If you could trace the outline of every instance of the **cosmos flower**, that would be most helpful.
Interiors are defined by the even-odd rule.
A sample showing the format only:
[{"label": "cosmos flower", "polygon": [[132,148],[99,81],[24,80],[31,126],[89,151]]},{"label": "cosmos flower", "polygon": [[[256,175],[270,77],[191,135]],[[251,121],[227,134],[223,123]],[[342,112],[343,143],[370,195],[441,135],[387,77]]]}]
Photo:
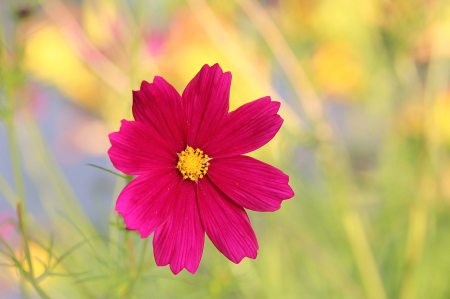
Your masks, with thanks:
[{"label": "cosmos flower", "polygon": [[122,121],[120,131],[109,135],[112,146],[108,151],[111,161],[118,170],[130,175],[140,175],[125,187],[117,199],[116,210],[123,216],[127,229],[138,230],[144,239],[154,232],[153,244],[155,260],[158,266],[170,265],[172,272],[177,275],[185,267],[191,274],[196,272],[202,256],[205,232],[217,249],[233,262],[238,263],[245,257],[256,258],[259,245],[244,208],[256,211],[277,211],[284,199],[291,198],[294,194],[288,183],[289,177],[278,169],[243,154],[256,150],[272,139],[281,127],[283,120],[277,113],[281,103],[271,101],[270,97],[265,97],[246,104],[234,111],[228,113],[231,78],[230,72],[223,73],[219,65],[215,64],[211,67],[206,64],[188,85],[181,96],[174,88],[161,77],[155,77],[153,84],[143,81],[140,90],[133,92],[133,113],[135,121]]}]

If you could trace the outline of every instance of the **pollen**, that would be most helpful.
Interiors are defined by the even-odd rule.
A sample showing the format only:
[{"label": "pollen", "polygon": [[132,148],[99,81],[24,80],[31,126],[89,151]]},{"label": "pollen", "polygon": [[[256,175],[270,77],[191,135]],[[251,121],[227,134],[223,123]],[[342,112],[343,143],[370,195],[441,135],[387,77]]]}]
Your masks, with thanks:
[{"label": "pollen", "polygon": [[192,147],[187,146],[186,149],[179,154],[179,160],[177,164],[177,168],[183,176],[183,179],[189,179],[193,181],[197,180],[199,178],[203,178],[204,175],[206,175],[210,163],[208,162],[211,158],[207,157],[209,156],[205,154],[204,155],[202,150],[198,149],[198,147],[195,151]]}]

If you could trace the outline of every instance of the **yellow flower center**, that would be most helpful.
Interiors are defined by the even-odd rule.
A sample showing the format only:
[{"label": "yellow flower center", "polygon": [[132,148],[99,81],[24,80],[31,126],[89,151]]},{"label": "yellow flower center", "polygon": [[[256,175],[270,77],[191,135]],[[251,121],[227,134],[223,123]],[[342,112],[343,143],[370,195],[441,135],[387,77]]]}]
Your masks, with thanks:
[{"label": "yellow flower center", "polygon": [[197,148],[195,151],[192,147],[187,146],[187,148],[179,154],[179,160],[176,166],[183,176],[183,180],[188,178],[193,181],[203,177],[206,173],[210,164],[211,163],[206,162],[210,160],[210,159],[207,155],[203,155],[203,151]]}]

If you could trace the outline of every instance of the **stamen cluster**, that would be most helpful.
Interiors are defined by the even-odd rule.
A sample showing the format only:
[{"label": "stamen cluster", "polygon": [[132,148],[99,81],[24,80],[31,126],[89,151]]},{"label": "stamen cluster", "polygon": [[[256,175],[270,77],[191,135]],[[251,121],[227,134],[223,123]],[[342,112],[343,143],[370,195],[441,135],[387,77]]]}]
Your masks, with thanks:
[{"label": "stamen cluster", "polygon": [[190,178],[193,181],[203,177],[206,173],[210,164],[209,162],[206,162],[211,159],[206,155],[203,154],[203,151],[198,148],[195,151],[191,146],[187,146],[185,150],[181,152],[179,156],[179,160],[177,164],[177,167],[182,174],[184,179]]}]

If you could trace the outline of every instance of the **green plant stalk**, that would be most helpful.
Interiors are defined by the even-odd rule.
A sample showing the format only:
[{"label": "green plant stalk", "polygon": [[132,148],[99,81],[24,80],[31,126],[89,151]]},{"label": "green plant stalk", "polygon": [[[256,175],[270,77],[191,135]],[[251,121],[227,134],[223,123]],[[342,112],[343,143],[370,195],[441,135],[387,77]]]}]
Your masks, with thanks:
[{"label": "green plant stalk", "polygon": [[25,279],[32,285],[41,298],[46,299],[50,299],[49,295],[42,289],[32,275],[24,270],[25,269],[21,269],[22,274]]},{"label": "green plant stalk", "polygon": [[[96,231],[90,220],[87,217],[84,211],[81,207],[71,187],[62,171],[45,142],[39,127],[37,124],[33,114],[29,113],[26,118],[27,120],[26,124],[27,140],[34,151],[25,153],[24,156],[35,154],[34,161],[38,162],[42,170],[42,174],[47,176],[49,182],[50,182],[60,201],[54,204],[61,204],[61,208],[60,211],[69,216],[70,219],[78,219],[79,229],[83,234],[89,236],[94,235]],[[54,222],[59,215],[54,211],[48,211]],[[49,202],[44,203],[41,197],[41,201],[44,207],[48,206]]]},{"label": "green plant stalk", "polygon": [[[321,143],[318,151],[330,151],[321,155],[326,158],[321,161],[321,165],[331,189],[335,195],[337,205],[340,212],[341,220],[345,230],[346,235],[350,244],[354,259],[368,297],[375,299],[383,299],[387,298],[379,271],[360,215],[356,209],[350,205],[348,198],[353,197],[359,197],[360,191],[351,179],[351,175],[347,165],[347,160],[337,159],[336,153],[332,152],[331,145],[329,145],[327,150],[327,143]],[[343,175],[335,175],[337,174],[345,174]]]},{"label": "green plant stalk", "polygon": [[[439,52],[439,42],[436,37],[431,42],[431,48],[429,61],[425,83],[423,87],[423,100],[422,104],[425,147],[423,154],[422,168],[418,176],[420,176],[420,190],[417,202],[413,204],[410,210],[407,244],[405,254],[405,263],[399,299],[413,299],[417,297],[417,282],[419,273],[418,269],[426,239],[428,224],[428,220],[432,213],[432,209],[428,209],[428,203],[430,199],[430,192],[436,192],[436,190],[426,190],[430,188],[426,182],[427,176],[423,174],[429,171],[430,181],[438,181],[442,165],[440,157],[442,150],[442,146],[439,141],[433,136],[437,128],[434,122],[432,110],[436,100],[436,96],[439,92],[446,91],[450,66],[449,62],[443,62]],[[432,12],[427,9],[426,14],[427,18],[432,18]],[[434,189],[437,187],[430,187]]]},{"label": "green plant stalk", "polygon": [[13,112],[11,110],[10,113],[6,118],[6,123],[9,149],[10,153],[12,168],[13,177],[16,190],[19,200],[25,204],[26,200],[25,195],[25,190],[21,168],[21,164],[19,155],[19,151],[15,129],[14,124],[13,116]]},{"label": "green plant stalk", "polygon": [[417,266],[421,258],[423,248],[425,240],[427,224],[428,213],[426,205],[420,203],[412,207],[410,213],[409,227],[405,257],[405,270],[403,275],[399,299],[411,299],[416,297]]},{"label": "green plant stalk", "polygon": [[285,73],[293,88],[296,94],[304,112],[307,117],[314,125],[314,135],[320,142],[325,142],[331,140],[331,128],[325,120],[324,116],[323,107],[310,81],[294,53],[281,33],[271,19],[269,15],[259,2],[255,0],[237,0],[237,2],[250,19],[255,27],[264,39],[272,51],[279,64]]},{"label": "green plant stalk", "polygon": [[4,178],[2,174],[0,172],[0,191],[1,193],[11,206],[11,207],[15,207],[19,201],[20,200],[18,196],[12,188]]},{"label": "green plant stalk", "polygon": [[[12,98],[11,87],[9,82],[5,80],[4,88],[5,88],[7,97],[5,107],[0,107],[0,117],[4,117],[5,122],[7,129],[7,133],[8,143],[11,159],[13,178],[16,191],[13,190],[2,176],[0,176],[0,190],[11,206],[14,207],[21,201],[25,204],[26,203],[25,190],[22,174],[16,134],[14,124],[14,104]],[[0,76],[6,78],[8,75],[8,58],[3,24],[1,6],[0,9]],[[20,285],[20,289],[22,294],[22,298],[27,299],[29,296],[25,282],[25,277],[21,274]]]},{"label": "green plant stalk", "polygon": [[34,276],[33,266],[27,237],[24,226],[22,207],[21,202],[18,202],[17,207],[19,227],[20,230],[24,241],[24,249],[28,265],[29,265],[29,272],[28,272],[23,269],[22,268],[23,275],[32,285],[41,298],[47,299],[51,299],[50,298],[45,292],[38,284]]},{"label": "green plant stalk", "polygon": [[188,0],[187,2],[191,10],[207,34],[211,41],[237,71],[246,81],[250,86],[259,92],[263,91],[268,94],[270,94],[272,99],[282,103],[280,112],[284,117],[285,121],[283,124],[289,131],[296,135],[300,134],[300,128],[304,125],[303,121],[293,109],[288,105],[275,88],[273,88],[271,83],[246,56],[239,46],[233,40],[220,23],[208,3],[204,0]]},{"label": "green plant stalk", "polygon": [[[11,159],[12,170],[15,188],[16,188],[16,192],[20,200],[25,204],[26,199],[25,196],[25,191],[21,169],[18,144],[17,143],[17,139],[14,122],[14,103],[11,82],[4,80],[4,86],[6,93],[6,105],[4,113],[4,120],[6,125],[9,150]],[[6,46],[3,31],[3,23],[0,17],[0,41],[1,45],[0,62],[2,65],[2,74],[5,78],[10,75],[12,76],[15,74],[9,74],[7,68],[8,67],[7,63]]]},{"label": "green plant stalk", "polygon": [[[14,83],[9,80],[2,80],[3,82],[6,93],[6,105],[4,113],[4,120],[6,125],[8,142],[11,160],[12,170],[15,188],[20,200],[25,204],[25,190],[22,176],[20,159],[16,133],[14,123],[14,103],[12,90]],[[2,66],[1,72],[3,77],[14,76],[14,74],[9,74],[8,63],[8,59],[6,51],[6,42],[3,27],[3,21],[0,14],[0,54],[0,63]]]},{"label": "green plant stalk", "polygon": [[24,249],[27,261],[29,265],[29,270],[30,276],[34,278],[34,275],[32,261],[27,238],[26,233],[24,227],[23,220],[22,207],[21,202],[18,202],[17,207],[19,227],[21,233],[24,241]]},{"label": "green plant stalk", "polygon": [[381,279],[379,276],[377,265],[372,253],[366,234],[363,229],[363,225],[360,216],[356,211],[348,210],[344,216],[343,221],[349,240],[350,244],[355,256],[356,261],[362,277],[363,283],[368,294],[368,298],[378,299],[387,298],[383,286]]},{"label": "green plant stalk", "polygon": [[120,174],[105,168],[92,164],[89,163],[87,164],[86,165],[94,167],[105,171],[113,174],[120,177],[124,178],[128,180],[128,176],[124,175],[122,175]]},{"label": "green plant stalk", "polygon": [[145,256],[147,248],[148,241],[148,237],[147,239],[143,240],[144,244],[142,249],[140,261],[135,274],[132,278],[125,292],[124,293],[124,298],[128,298],[128,295],[131,294],[135,284],[143,270],[144,270]]},{"label": "green plant stalk", "polygon": [[28,280],[33,286],[41,298],[46,299],[50,299],[50,298],[45,292],[32,277],[29,277]]}]

